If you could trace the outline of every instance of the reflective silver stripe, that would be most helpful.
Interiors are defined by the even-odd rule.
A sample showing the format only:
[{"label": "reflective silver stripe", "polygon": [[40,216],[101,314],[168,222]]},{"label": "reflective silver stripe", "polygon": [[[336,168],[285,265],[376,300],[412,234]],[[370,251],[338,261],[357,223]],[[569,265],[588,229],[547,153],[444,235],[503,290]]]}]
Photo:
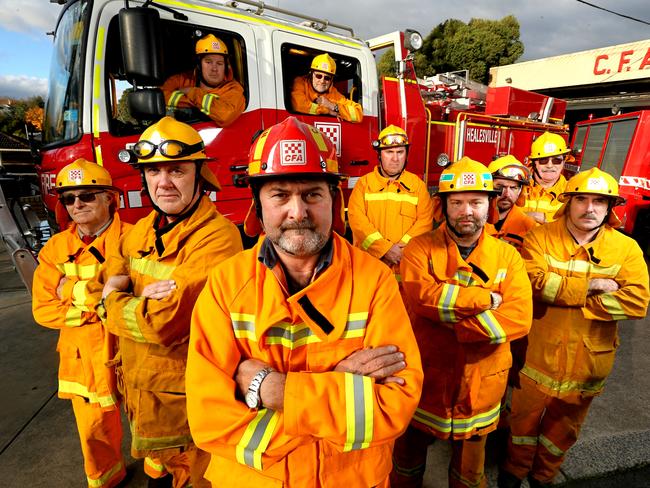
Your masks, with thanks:
[{"label": "reflective silver stripe", "polygon": [[496,278],[495,276],[494,284],[497,284],[505,280],[505,279],[507,275],[507,269],[503,268],[501,268],[497,270]]},{"label": "reflective silver stripe", "polygon": [[500,402],[488,412],[481,413],[467,419],[452,419],[452,427],[454,432],[466,433],[471,431],[476,428],[484,428],[498,421],[500,414]]},{"label": "reflective silver stripe", "polygon": [[553,442],[542,434],[539,434],[539,443],[543,446],[553,455],[559,457],[563,456],[565,453],[565,451],[556,446]]},{"label": "reflective silver stripe", "polygon": [[231,313],[230,315],[235,338],[243,338],[255,341],[257,340],[255,332],[255,317],[253,314],[237,313]]},{"label": "reflective silver stripe", "polygon": [[202,103],[201,112],[205,113],[206,115],[210,115],[210,111],[212,103],[220,98],[218,97],[220,96],[213,94],[207,94],[202,98]]},{"label": "reflective silver stripe", "polygon": [[446,322],[457,322],[455,315],[454,310],[455,303],[458,295],[459,289],[458,285],[448,284],[444,284],[439,301],[437,306],[441,321]]},{"label": "reflective silver stripe", "polygon": [[437,431],[443,433],[447,433],[451,432],[452,428],[452,422],[451,418],[443,418],[421,409],[417,408],[414,414],[413,419],[436,430]]},{"label": "reflective silver stripe", "polygon": [[370,377],[348,373],[344,373],[345,381],[346,413],[346,440],[343,450],[345,452],[362,449],[369,447],[373,437],[374,420],[373,411],[373,394],[372,381]]},{"label": "reflective silver stripe", "polygon": [[263,470],[262,455],[267,448],[278,421],[279,415],[272,410],[262,409],[257,412],[256,416],[248,425],[240,441],[236,447],[236,458],[238,462],[259,470]]},{"label": "reflective silver stripe", "polygon": [[356,313],[352,313],[348,315],[348,320],[346,324],[346,327],[341,337],[342,338],[352,338],[363,337],[365,334],[365,330],[368,316],[368,312],[360,312]]},{"label": "reflective silver stripe", "polygon": [[311,330],[305,323],[293,324],[279,323],[270,327],[265,334],[265,343],[268,345],[281,345],[292,350],[303,345],[322,341]]},{"label": "reflective silver stripe", "polygon": [[461,270],[457,270],[454,275],[453,279],[458,282],[458,284],[465,286],[472,286],[475,282],[472,277],[471,271]]},{"label": "reflective silver stripe", "polygon": [[168,106],[172,108],[176,108],[180,100],[184,95],[185,94],[181,91],[177,90],[173,92],[172,91],[168,104]]},{"label": "reflective silver stripe", "polygon": [[112,394],[105,396],[100,396],[95,392],[89,391],[87,387],[79,383],[59,379],[58,384],[58,388],[60,393],[70,394],[80,396],[86,398],[90,404],[98,404],[102,407],[109,407],[117,405],[117,398]]},{"label": "reflective silver stripe", "polygon": [[476,317],[490,337],[490,344],[498,344],[506,342],[507,337],[505,332],[491,310],[486,310],[476,315]]},{"label": "reflective silver stripe", "polygon": [[511,438],[513,444],[516,445],[521,445],[536,446],[538,442],[538,438],[535,436],[516,436],[512,435]]}]

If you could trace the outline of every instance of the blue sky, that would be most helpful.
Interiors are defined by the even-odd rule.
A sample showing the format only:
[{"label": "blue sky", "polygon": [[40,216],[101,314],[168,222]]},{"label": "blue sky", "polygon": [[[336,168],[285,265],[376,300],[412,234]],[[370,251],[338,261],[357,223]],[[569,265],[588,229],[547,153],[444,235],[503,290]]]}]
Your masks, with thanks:
[{"label": "blue sky", "polygon": [[[618,17],[571,0],[459,0],[447,2],[434,2],[430,0],[413,0],[400,2],[395,0],[358,0],[352,3],[342,0],[271,0],[266,3],[352,26],[359,37],[368,38],[392,31],[410,27],[418,30],[425,36],[437,24],[449,18],[457,18],[467,22],[471,17],[497,19],[513,13],[521,24],[521,37],[526,50],[521,60],[527,60],[646,39],[650,39],[650,26]],[[46,0],[0,0],[0,97],[25,98],[36,95],[46,96],[52,40],[46,33],[53,30],[61,7]],[[594,4],[650,22],[650,11],[647,0],[589,0]]]}]

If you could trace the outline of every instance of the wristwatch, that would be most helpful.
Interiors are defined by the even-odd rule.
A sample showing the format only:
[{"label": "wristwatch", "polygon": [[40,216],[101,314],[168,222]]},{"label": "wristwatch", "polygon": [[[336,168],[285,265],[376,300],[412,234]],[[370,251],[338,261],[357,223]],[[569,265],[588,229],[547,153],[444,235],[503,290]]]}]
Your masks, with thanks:
[{"label": "wristwatch", "polygon": [[248,407],[253,409],[257,409],[262,406],[262,403],[260,393],[261,386],[263,381],[270,373],[276,371],[270,367],[265,367],[256,374],[251,381],[245,396],[245,401]]},{"label": "wristwatch", "polygon": [[339,113],[339,108],[338,104],[335,104],[335,108],[333,110],[334,112]]}]

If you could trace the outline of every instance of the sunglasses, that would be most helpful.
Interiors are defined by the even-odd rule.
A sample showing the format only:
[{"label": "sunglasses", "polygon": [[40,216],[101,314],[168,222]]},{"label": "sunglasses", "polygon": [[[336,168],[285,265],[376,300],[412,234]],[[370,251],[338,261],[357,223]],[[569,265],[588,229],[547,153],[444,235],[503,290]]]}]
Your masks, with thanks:
[{"label": "sunglasses", "polygon": [[322,79],[323,79],[326,81],[331,81],[333,77],[330,75],[316,72],[314,73],[313,73],[315,78],[319,80]]},{"label": "sunglasses", "polygon": [[63,195],[58,199],[63,205],[68,206],[74,205],[77,198],[82,202],[87,203],[92,202],[96,200],[96,194],[104,193],[103,189],[102,191],[82,193],[77,195],[71,194]]},{"label": "sunglasses", "polygon": [[160,154],[168,158],[175,159],[179,159],[193,154],[203,149],[204,145],[202,141],[191,145],[185,143],[181,141],[173,140],[165,140],[159,144],[155,144],[149,141],[141,140],[133,146],[132,151],[138,159],[148,159],[154,156],[157,149]]},{"label": "sunglasses", "polygon": [[565,158],[561,157],[548,157],[550,158],[546,158],[537,160],[537,163],[541,165],[546,165],[550,163],[554,165],[559,165],[563,163]]}]

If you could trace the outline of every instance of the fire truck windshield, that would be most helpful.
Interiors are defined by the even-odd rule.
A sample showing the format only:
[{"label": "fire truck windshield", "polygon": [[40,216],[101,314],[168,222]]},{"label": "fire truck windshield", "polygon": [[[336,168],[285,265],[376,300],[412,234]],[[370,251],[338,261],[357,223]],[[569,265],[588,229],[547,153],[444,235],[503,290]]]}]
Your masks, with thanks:
[{"label": "fire truck windshield", "polygon": [[65,9],[58,23],[56,31],[49,77],[48,101],[46,105],[43,135],[43,142],[47,145],[76,140],[80,135],[82,96],[83,63],[87,17],[89,10],[89,0],[81,0],[70,4]]}]

